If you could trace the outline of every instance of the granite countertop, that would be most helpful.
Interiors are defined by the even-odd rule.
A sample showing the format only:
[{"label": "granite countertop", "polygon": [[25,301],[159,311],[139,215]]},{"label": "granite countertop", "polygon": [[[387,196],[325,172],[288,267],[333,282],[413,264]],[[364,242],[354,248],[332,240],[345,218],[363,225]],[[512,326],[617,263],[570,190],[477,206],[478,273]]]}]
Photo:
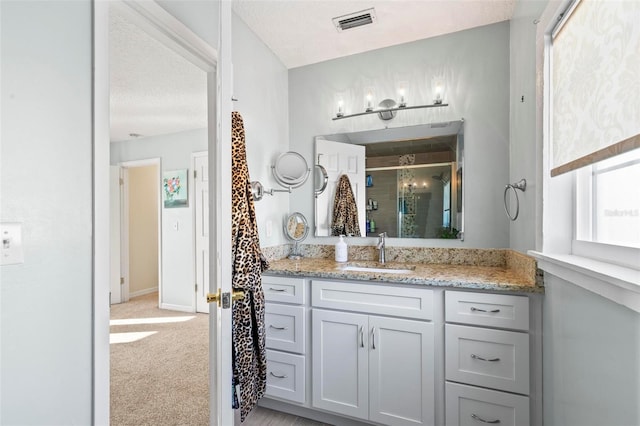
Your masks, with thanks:
[{"label": "granite countertop", "polygon": [[[516,269],[505,266],[489,266],[450,264],[441,264],[405,262],[390,262],[380,265],[376,261],[357,260],[341,263],[336,262],[332,259],[324,258],[308,258],[297,260],[286,259],[271,260],[269,269],[265,273],[270,275],[314,277],[318,278],[393,283],[499,291],[535,293],[544,293],[544,286],[536,284],[536,279]],[[406,273],[394,273],[344,270],[345,266],[385,267],[383,268],[412,269]]]}]

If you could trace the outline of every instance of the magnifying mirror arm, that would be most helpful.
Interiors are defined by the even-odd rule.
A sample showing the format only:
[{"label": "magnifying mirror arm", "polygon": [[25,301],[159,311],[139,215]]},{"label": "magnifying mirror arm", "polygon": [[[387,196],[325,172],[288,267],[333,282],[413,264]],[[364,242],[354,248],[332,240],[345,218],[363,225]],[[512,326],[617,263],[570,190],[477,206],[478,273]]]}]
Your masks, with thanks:
[{"label": "magnifying mirror arm", "polygon": [[273,188],[268,190],[264,190],[264,193],[274,196],[274,192],[284,192],[291,193],[293,188],[289,187],[286,189],[277,189]]}]

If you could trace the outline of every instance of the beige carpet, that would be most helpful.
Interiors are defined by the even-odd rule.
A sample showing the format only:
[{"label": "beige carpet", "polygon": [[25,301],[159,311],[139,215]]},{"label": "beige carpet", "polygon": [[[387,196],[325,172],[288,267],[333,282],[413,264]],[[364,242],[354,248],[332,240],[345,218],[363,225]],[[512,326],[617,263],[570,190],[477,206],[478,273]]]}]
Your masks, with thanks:
[{"label": "beige carpet", "polygon": [[111,326],[111,333],[158,331],[153,335],[131,343],[111,344],[111,425],[209,425],[208,354],[208,315],[177,312],[158,309],[158,293],[133,298],[129,303],[111,306],[111,319],[195,316],[191,321],[173,323]]},{"label": "beige carpet", "polygon": [[[157,333],[131,343],[111,344],[111,426],[173,425],[206,426],[209,422],[208,358],[209,349],[208,334],[208,315],[162,310],[158,309],[158,293],[133,298],[127,303],[111,306],[111,320],[146,318],[195,316],[190,321],[157,324],[111,325],[111,333],[144,332],[156,331]],[[299,417],[277,412],[260,407],[256,407],[241,426],[315,426],[324,424]],[[238,414],[235,424],[241,425]]]}]

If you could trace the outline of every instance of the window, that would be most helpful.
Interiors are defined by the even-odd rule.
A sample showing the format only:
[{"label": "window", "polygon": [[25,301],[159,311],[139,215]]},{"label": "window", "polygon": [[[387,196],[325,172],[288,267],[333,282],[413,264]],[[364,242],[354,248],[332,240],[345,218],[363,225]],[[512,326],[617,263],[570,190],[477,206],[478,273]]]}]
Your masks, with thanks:
[{"label": "window", "polygon": [[571,249],[573,254],[640,269],[640,85],[637,78],[640,67],[640,26],[640,2],[596,0],[576,0],[566,9],[552,35],[547,58],[551,63],[549,84],[551,177],[570,172],[575,176],[574,228]]},{"label": "window", "polygon": [[576,239],[582,241],[588,241],[606,244],[640,248],[640,150],[635,150],[583,168],[577,171],[576,187],[576,214],[577,218]]}]

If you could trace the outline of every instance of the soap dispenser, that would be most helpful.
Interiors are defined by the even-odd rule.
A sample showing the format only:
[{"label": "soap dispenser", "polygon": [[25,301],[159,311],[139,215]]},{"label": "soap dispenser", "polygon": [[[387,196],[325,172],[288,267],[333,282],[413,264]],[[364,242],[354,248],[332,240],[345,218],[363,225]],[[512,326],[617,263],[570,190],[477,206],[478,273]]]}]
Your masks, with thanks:
[{"label": "soap dispenser", "polygon": [[335,261],[338,262],[346,262],[348,257],[348,248],[346,243],[344,240],[344,235],[340,235],[339,237],[339,241],[336,243],[335,248]]}]

